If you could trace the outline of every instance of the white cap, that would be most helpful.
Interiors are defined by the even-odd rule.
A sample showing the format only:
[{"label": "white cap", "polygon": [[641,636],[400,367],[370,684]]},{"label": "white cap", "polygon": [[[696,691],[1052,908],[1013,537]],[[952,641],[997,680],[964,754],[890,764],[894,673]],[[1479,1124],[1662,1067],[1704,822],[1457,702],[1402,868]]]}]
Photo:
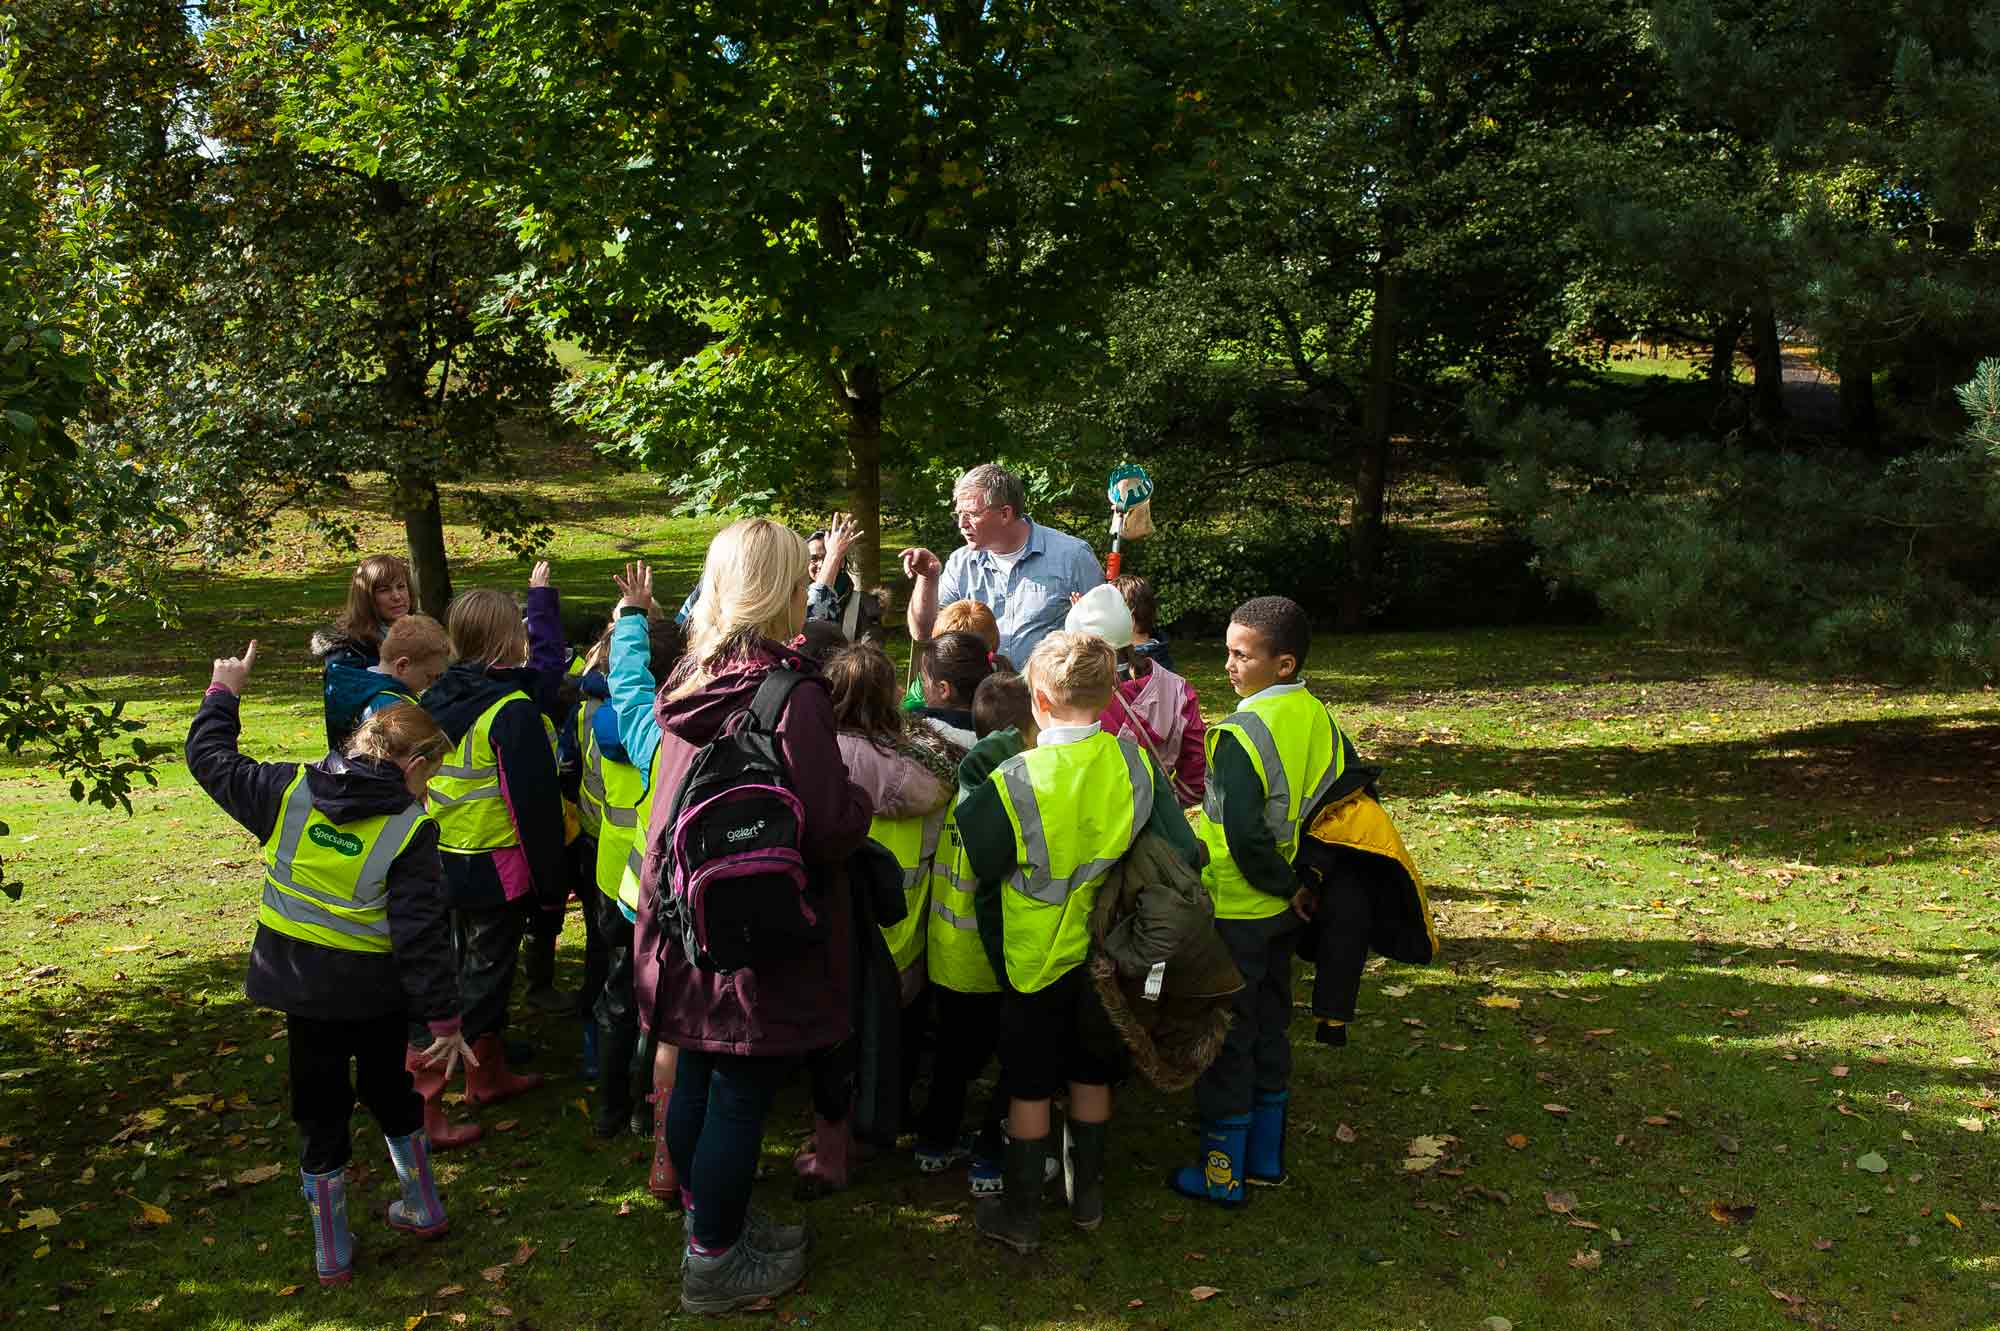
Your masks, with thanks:
[{"label": "white cap", "polygon": [[1102,639],[1115,650],[1131,646],[1134,639],[1134,627],[1132,617],[1121,592],[1112,584],[1106,583],[1095,586],[1072,605],[1064,625],[1066,631],[1090,634]]}]

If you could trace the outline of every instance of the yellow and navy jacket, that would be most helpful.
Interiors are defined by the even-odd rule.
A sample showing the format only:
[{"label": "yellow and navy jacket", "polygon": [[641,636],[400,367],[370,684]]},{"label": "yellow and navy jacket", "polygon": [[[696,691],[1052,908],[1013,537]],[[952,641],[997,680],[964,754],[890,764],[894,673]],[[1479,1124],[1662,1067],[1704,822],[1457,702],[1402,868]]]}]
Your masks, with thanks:
[{"label": "yellow and navy jacket", "polygon": [[1336,791],[1313,820],[1301,842],[1296,862],[1299,881],[1316,897],[1316,909],[1296,944],[1299,957],[1316,964],[1311,1003],[1325,1041],[1328,1028],[1353,1021],[1360,979],[1369,951],[1409,964],[1429,964],[1437,955],[1439,944],[1422,874],[1372,787],[1376,769],[1363,769],[1367,783]]},{"label": "yellow and navy jacket", "polygon": [[[245,994],[261,1006],[316,1020],[349,1021],[399,1016],[430,1023],[456,1022],[459,1014],[458,974],[442,887],[436,824],[414,806],[400,770],[392,765],[332,755],[314,764],[260,763],[238,752],[240,717],[237,697],[217,687],[204,698],[185,741],[189,769],[208,795],[265,847],[259,911]],[[312,870],[315,855],[367,886],[359,901],[341,901]]]}]

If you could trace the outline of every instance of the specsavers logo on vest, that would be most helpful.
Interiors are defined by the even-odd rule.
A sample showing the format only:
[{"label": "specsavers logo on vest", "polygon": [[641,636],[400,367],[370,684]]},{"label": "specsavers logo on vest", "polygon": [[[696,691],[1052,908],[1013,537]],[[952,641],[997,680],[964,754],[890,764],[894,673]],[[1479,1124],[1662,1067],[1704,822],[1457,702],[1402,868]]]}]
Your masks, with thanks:
[{"label": "specsavers logo on vest", "polygon": [[326,824],[313,824],[308,832],[309,839],[315,843],[349,857],[359,856],[364,848],[360,838]]}]

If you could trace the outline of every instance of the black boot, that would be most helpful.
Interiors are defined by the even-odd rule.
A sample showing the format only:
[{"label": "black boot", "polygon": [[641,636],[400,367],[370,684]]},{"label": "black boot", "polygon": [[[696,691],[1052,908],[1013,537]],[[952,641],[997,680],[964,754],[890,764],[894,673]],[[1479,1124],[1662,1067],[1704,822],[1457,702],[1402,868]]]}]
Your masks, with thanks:
[{"label": "black boot", "polygon": [[576,996],[558,991],[554,986],[555,960],[558,937],[530,932],[523,939],[522,969],[528,987],[523,1001],[530,1007],[541,1012],[563,1012],[573,1009]]},{"label": "black boot", "polygon": [[1065,1191],[1070,1204],[1073,1223],[1084,1230],[1096,1230],[1103,1217],[1103,1180],[1108,1124],[1084,1122],[1066,1119],[1064,1130],[1067,1147],[1064,1170]]},{"label": "black boot", "polygon": [[1005,1192],[998,1198],[983,1198],[976,1204],[975,1225],[980,1233],[1023,1254],[1033,1253],[1039,1246],[1039,1211],[1048,1141],[1047,1136],[1030,1140],[1012,1139],[1006,1143],[1004,1161]]},{"label": "black boot", "polygon": [[638,1040],[636,1029],[618,1029],[602,1024],[599,1031],[600,1101],[594,1119],[593,1130],[600,1138],[613,1138],[627,1131],[633,1107],[630,1065]]},{"label": "black boot", "polygon": [[653,1089],[656,1040],[648,1035],[642,1035],[637,1039],[630,1074],[631,1100],[632,1106],[629,1119],[630,1129],[635,1136],[650,1137],[654,1134],[653,1107],[649,1099]]}]

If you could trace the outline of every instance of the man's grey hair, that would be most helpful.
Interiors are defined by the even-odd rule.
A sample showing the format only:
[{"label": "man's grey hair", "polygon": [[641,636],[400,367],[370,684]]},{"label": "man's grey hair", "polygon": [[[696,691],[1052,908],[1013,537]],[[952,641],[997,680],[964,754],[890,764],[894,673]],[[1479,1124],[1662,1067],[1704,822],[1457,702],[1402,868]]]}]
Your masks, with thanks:
[{"label": "man's grey hair", "polygon": [[1018,519],[1025,514],[1027,500],[1024,485],[1017,476],[996,464],[989,463],[976,466],[960,476],[953,487],[953,496],[968,494],[977,495],[986,507],[1010,506]]}]

